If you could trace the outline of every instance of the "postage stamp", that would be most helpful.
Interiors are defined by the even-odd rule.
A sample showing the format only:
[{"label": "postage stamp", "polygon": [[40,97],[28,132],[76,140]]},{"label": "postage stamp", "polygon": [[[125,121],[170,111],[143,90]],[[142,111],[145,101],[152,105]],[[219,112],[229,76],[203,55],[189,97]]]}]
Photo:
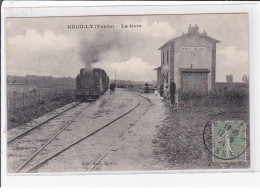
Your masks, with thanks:
[{"label": "postage stamp", "polygon": [[212,132],[213,144],[212,148],[213,158],[213,162],[221,162],[225,161],[240,162],[245,162],[246,160],[245,149],[246,151],[246,123],[243,121],[215,121],[212,125]]}]

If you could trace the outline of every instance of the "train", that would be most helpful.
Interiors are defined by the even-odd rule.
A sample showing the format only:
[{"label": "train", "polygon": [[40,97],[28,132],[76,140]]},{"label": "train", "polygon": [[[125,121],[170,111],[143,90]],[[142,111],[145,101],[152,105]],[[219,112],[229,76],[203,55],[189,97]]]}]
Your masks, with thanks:
[{"label": "train", "polygon": [[109,86],[109,77],[103,69],[97,68],[85,69],[87,68],[82,68],[76,78],[76,87],[75,94],[76,98],[85,101],[90,101],[94,100],[98,98],[108,90]]}]

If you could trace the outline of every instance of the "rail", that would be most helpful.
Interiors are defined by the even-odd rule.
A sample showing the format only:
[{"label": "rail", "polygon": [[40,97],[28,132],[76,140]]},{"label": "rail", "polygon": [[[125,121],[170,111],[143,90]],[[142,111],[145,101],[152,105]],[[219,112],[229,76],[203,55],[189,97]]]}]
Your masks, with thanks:
[{"label": "rail", "polygon": [[[97,160],[93,164],[88,170],[88,172],[89,172],[95,168],[112,149],[121,141],[128,132],[128,131],[126,132],[119,137],[118,139],[106,152]],[[138,92],[128,91],[135,94],[149,101],[150,105],[145,111],[142,115],[142,116],[146,114],[146,113],[150,108],[152,105],[152,103],[150,99],[146,97],[141,95],[142,94],[136,93]],[[141,118],[141,117],[134,123],[133,122],[132,128]]]},{"label": "rail", "polygon": [[25,135],[29,132],[35,129],[44,124],[60,115],[69,110],[79,105],[80,104],[81,104],[80,102],[76,104],[57,114],[56,114],[48,119],[47,119],[44,121],[43,121],[36,125],[30,128],[18,135],[12,138],[7,141],[8,144],[21,137]]},{"label": "rail", "polygon": [[72,120],[71,120],[59,131],[50,139],[41,147],[33,154],[16,170],[16,174],[17,173],[23,169],[35,156],[39,154],[41,150],[42,150],[49,144],[61,133],[76,120],[76,118],[81,114],[88,108],[90,104],[84,109],[84,110],[80,112],[75,116],[74,116]]},{"label": "rail", "polygon": [[103,126],[92,132],[76,141],[69,145],[64,148],[63,149],[48,157],[39,163],[35,165],[25,172],[28,173],[32,171],[35,170],[44,164],[48,161],[57,156],[68,149],[82,141],[92,136],[100,131],[113,123],[123,117],[127,115],[135,109],[140,105],[140,102],[138,102],[136,106],[135,106],[131,109],[125,113],[114,119]]}]

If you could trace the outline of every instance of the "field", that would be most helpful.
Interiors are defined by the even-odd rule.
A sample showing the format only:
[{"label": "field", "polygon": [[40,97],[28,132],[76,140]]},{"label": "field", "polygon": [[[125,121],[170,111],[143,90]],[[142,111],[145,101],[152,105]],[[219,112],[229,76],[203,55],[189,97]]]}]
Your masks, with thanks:
[{"label": "field", "polygon": [[75,100],[74,97],[74,91],[68,89],[46,88],[42,88],[40,87],[22,84],[11,84],[13,85],[8,85],[7,90],[8,90],[7,95],[8,124],[8,129],[14,128],[41,116],[53,110],[63,106]]},{"label": "field", "polygon": [[11,76],[7,75],[7,100],[8,122],[8,129],[16,127],[30,121],[43,115],[48,112],[65,105],[75,100],[74,97],[75,79],[70,77],[64,77],[58,78],[50,76],[38,76],[34,75],[20,76]]}]

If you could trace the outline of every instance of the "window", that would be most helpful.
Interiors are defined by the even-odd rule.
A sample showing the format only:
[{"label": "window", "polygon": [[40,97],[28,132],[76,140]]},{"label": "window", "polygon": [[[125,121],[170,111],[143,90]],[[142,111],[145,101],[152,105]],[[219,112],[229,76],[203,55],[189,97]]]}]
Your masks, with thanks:
[{"label": "window", "polygon": [[169,61],[169,50],[167,50],[167,64]]},{"label": "window", "polygon": [[164,52],[162,52],[162,63],[164,66]]}]

